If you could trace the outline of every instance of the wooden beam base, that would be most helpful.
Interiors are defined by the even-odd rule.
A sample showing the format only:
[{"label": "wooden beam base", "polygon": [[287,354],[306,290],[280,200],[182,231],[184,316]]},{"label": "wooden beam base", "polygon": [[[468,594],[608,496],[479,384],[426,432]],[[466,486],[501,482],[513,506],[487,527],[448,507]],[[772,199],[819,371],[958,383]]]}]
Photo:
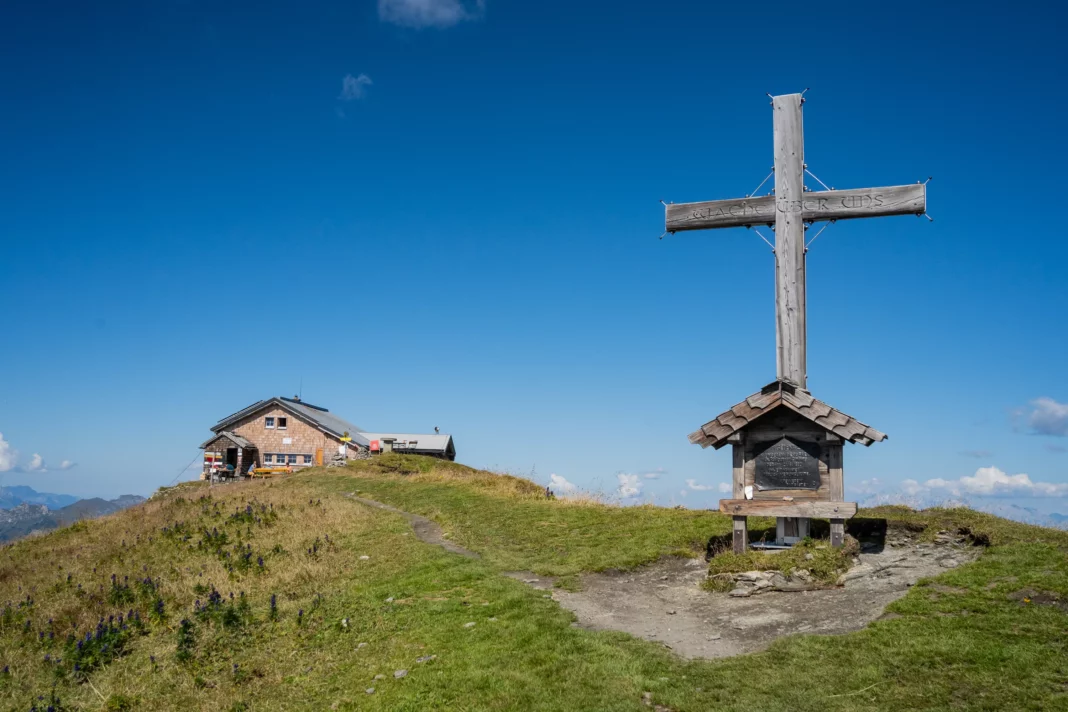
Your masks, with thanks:
[{"label": "wooden beam base", "polygon": [[733,549],[734,553],[743,554],[748,550],[748,539],[747,520],[746,516],[735,516],[733,519]]},{"label": "wooden beam base", "polygon": [[831,546],[838,549],[844,545],[845,525],[845,519],[830,519],[831,541]]},{"label": "wooden beam base", "polygon": [[737,517],[741,515],[753,516],[802,517],[828,519],[848,519],[856,514],[858,506],[856,502],[811,501],[794,501],[734,499],[730,500],[720,500],[720,512]]}]

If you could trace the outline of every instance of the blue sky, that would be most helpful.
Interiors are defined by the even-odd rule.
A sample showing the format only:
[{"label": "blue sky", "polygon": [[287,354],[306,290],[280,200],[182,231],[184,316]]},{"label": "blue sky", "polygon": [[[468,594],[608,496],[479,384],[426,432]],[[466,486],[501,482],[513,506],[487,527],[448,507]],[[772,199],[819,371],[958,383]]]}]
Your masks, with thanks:
[{"label": "blue sky", "polygon": [[720,8],[711,3],[597,3],[395,0],[308,3],[165,1],[95,3],[13,2],[0,9],[0,195],[0,434],[0,482],[84,495],[145,494],[179,476],[216,419],[260,398],[297,392],[368,429],[452,432],[464,463],[568,481],[579,487],[690,506],[713,506],[729,476],[729,454],[689,445],[685,435],[775,377],[772,255],[756,235],[741,229],[657,237],[664,227],[661,199],[679,202],[740,196],[754,190],[771,165],[771,114],[766,94],[809,90],[805,107],[806,160],[820,179],[838,188],[902,184],[933,176],[927,205],[936,222],[906,217],[840,223],[829,228],[809,252],[809,385],[814,395],[891,435],[887,443],[846,451],[846,481],[853,496],[901,492],[936,498],[992,495],[1050,511],[1068,511],[1067,242],[1051,228],[1063,158],[1064,10],[1045,4],[1001,9],[975,4],[966,15],[931,5],[920,16],[851,3]]}]

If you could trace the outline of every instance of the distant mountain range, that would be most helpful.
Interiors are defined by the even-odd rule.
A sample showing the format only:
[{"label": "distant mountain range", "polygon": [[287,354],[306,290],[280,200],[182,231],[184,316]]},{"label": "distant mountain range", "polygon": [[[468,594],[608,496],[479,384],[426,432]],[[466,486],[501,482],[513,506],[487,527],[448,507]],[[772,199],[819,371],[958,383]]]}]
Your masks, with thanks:
[{"label": "distant mountain range", "polygon": [[106,500],[99,498],[83,499],[63,494],[41,493],[25,486],[0,487],[0,541],[10,541],[33,533],[46,531],[73,523],[77,521],[106,515],[143,502],[145,498],[135,495],[123,495],[113,500]]},{"label": "distant mountain range", "polygon": [[47,505],[50,509],[58,509],[77,502],[80,498],[70,495],[39,492],[27,486],[11,486],[9,487],[0,487],[0,509],[9,509],[23,503]]}]

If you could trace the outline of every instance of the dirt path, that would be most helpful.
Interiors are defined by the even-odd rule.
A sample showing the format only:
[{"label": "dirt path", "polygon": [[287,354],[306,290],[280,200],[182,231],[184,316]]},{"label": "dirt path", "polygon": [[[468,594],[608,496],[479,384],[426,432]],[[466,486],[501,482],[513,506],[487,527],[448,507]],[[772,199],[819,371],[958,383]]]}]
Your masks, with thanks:
[{"label": "dirt path", "polygon": [[355,496],[354,492],[346,495],[346,496],[362,504],[395,513],[405,518],[411,525],[417,537],[423,542],[443,547],[449,552],[470,558],[480,558],[478,554],[454,543],[444,537],[443,529],[435,522],[425,517],[404,511],[383,503]]},{"label": "dirt path", "polygon": [[[931,577],[977,558],[978,550],[957,537],[940,537],[937,543],[916,543],[907,536],[868,548],[869,552],[860,554],[844,585],[833,589],[795,592],[771,592],[740,598],[699,588],[707,573],[704,559],[665,559],[632,571],[583,574],[579,591],[571,592],[555,587],[555,579],[526,572],[511,572],[504,574],[551,594],[553,598],[577,616],[576,626],[597,630],[615,630],[660,643],[682,656],[692,658],[720,658],[761,650],[780,637],[796,634],[841,634],[861,629],[882,615],[887,605],[900,598],[921,578]],[[441,526],[430,520],[375,501],[347,495],[361,503],[400,514],[411,523],[417,536],[423,541],[474,559],[478,555],[443,538]]]}]

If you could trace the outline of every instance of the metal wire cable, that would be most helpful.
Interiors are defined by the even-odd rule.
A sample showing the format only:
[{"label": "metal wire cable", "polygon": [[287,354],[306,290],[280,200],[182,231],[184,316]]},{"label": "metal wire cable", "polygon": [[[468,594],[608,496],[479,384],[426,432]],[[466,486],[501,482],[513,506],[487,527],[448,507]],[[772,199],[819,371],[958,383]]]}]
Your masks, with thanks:
[{"label": "metal wire cable", "polygon": [[775,249],[774,244],[769,241],[766,237],[755,228],[752,230],[760,237],[764,240],[764,241],[772,250],[774,253]]},{"label": "metal wire cable", "polygon": [[187,471],[198,458],[203,457],[199,452],[186,466],[182,468],[171,482],[167,485],[168,487],[173,486],[176,481]]},{"label": "metal wire cable", "polygon": [[829,191],[834,190],[829,187],[806,167],[804,168],[804,172],[811,176],[814,179],[826,190]]},{"label": "metal wire cable", "polygon": [[806,251],[811,245],[822,233],[828,227],[835,221],[830,221],[825,224],[815,235],[805,246]]},{"label": "metal wire cable", "polygon": [[766,182],[774,173],[774,168],[751,193],[746,196],[748,198],[756,195],[756,194],[760,189]]}]

